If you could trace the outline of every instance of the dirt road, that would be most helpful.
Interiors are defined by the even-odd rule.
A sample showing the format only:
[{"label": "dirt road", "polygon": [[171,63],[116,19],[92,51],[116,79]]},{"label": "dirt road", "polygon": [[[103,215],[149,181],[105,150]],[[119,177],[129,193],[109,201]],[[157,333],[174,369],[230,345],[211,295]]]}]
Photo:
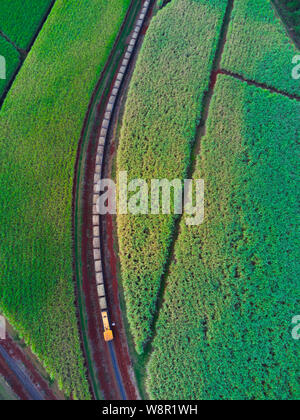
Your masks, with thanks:
[{"label": "dirt road", "polygon": [[[114,341],[110,344],[105,343],[103,337],[103,328],[97,293],[93,253],[93,227],[92,222],[94,173],[100,129],[104,115],[106,105],[121,64],[126,49],[130,41],[137,18],[144,2],[133,1],[122,27],[121,31],[93,96],[86,119],[78,152],[74,191],[74,256],[77,290],[77,299],[82,340],[91,387],[95,399],[117,400],[126,399],[135,400],[140,398],[135,381],[127,344],[126,334],[121,313],[116,272],[116,260],[113,240],[112,221],[108,218],[104,218],[101,222],[101,235],[104,263],[103,271],[110,317],[115,324],[114,331]],[[142,38],[153,10],[151,6],[141,33]],[[133,69],[129,68],[124,80],[130,77]],[[109,146],[103,159],[109,159]]]},{"label": "dirt road", "polygon": [[31,379],[19,366],[15,360],[11,357],[9,355],[0,342],[0,357],[1,355],[0,361],[2,361],[1,365],[6,365],[10,371],[15,377],[15,382],[19,382],[24,389],[26,394],[28,394],[29,398],[33,400],[44,400],[42,393],[36,388]]}]

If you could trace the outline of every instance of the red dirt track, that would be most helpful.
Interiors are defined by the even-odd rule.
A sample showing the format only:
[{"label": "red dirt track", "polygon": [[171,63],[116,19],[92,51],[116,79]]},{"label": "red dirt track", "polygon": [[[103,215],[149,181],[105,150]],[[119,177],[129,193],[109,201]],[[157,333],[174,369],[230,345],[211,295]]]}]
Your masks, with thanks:
[{"label": "red dirt track", "polygon": [[30,400],[29,396],[23,388],[22,384],[21,384],[15,376],[10,370],[2,356],[0,354],[0,374],[4,377],[6,381],[17,396],[22,400]]},{"label": "red dirt track", "polygon": [[87,155],[87,162],[91,163],[86,165],[85,181],[84,202],[82,225],[82,266],[83,288],[87,318],[88,329],[87,333],[91,345],[93,362],[95,364],[97,372],[97,378],[100,384],[103,396],[107,400],[119,400],[121,398],[115,378],[108,347],[103,338],[103,330],[96,286],[96,281],[94,269],[94,264],[92,242],[92,221],[90,216],[92,213],[92,204],[93,182],[95,154],[92,145],[90,144]]},{"label": "red dirt track", "polygon": [[[32,384],[38,391],[42,395],[44,400],[56,400],[58,399],[50,388],[47,382],[37,370],[22,348],[16,344],[9,335],[6,340],[0,340],[1,346],[15,362],[19,366],[20,366]],[[30,400],[32,399],[18,378],[9,368],[4,358],[0,354],[0,372],[16,394],[23,400]]]},{"label": "red dirt track", "polygon": [[[116,323],[113,327],[114,340],[112,342],[113,349],[116,355],[117,366],[114,365],[108,344],[104,342],[102,320],[99,306],[94,265],[93,244],[93,228],[92,224],[93,202],[94,173],[97,150],[97,146],[101,124],[104,115],[104,111],[109,95],[106,90],[97,104],[97,115],[90,131],[86,153],[83,157],[84,163],[84,175],[82,181],[83,187],[81,209],[81,261],[83,304],[86,320],[86,336],[88,340],[91,358],[97,382],[99,383],[103,398],[107,400],[122,400],[120,385],[117,379],[117,373],[120,374],[122,386],[128,400],[136,400],[140,398],[135,382],[132,365],[128,348],[125,328],[123,322],[118,289],[117,266],[118,261],[115,252],[113,216],[107,215],[100,218],[100,231],[104,279],[107,298],[108,310],[111,323]],[[115,144],[113,139],[106,147],[104,158],[104,178],[111,178],[111,160],[115,152]],[[116,70],[114,79],[107,90],[111,92],[118,70]],[[148,16],[152,16],[153,6],[149,8]],[[150,17],[144,23],[148,25]],[[77,194],[76,185],[73,192]],[[85,126],[82,133],[82,138],[86,128]],[[125,76],[130,77],[130,73]]]},{"label": "red dirt track", "polygon": [[105,258],[105,271],[109,276],[111,284],[107,289],[108,290],[109,300],[108,304],[112,322],[116,323],[116,327],[114,331],[114,344],[118,363],[124,386],[126,391],[127,397],[130,400],[137,400],[138,398],[136,388],[132,381],[130,373],[131,366],[131,362],[128,350],[125,329],[123,323],[120,307],[117,273],[116,269],[117,261],[114,248],[113,225],[113,220],[111,215],[106,215],[103,221],[103,229],[105,229],[106,237],[106,241],[108,254]]},{"label": "red dirt track", "polygon": [[[93,361],[96,364],[97,376],[104,398],[108,400],[120,400],[121,397],[118,385],[116,381],[114,371],[108,346],[103,337],[103,329],[96,285],[92,241],[92,233],[93,229],[91,216],[92,212],[93,180],[94,174],[95,158],[96,154],[91,141],[87,153],[87,161],[85,177],[84,205],[82,215],[82,266],[83,290],[88,321],[88,336],[91,344]],[[111,321],[116,323],[117,327],[114,330],[114,344],[119,367],[128,400],[137,400],[137,393],[130,377],[131,363],[127,347],[127,342],[120,309],[116,271],[116,258],[114,254],[113,236],[112,229],[112,219],[106,218],[109,234],[105,239],[103,248],[108,247],[110,255],[109,267],[106,263],[104,274],[108,298],[107,297],[109,312],[111,316]]]},{"label": "red dirt track", "polygon": [[[91,344],[92,350],[93,363],[95,363],[97,372],[97,378],[100,384],[103,396],[107,400],[120,400],[121,396],[115,376],[110,354],[108,346],[103,337],[103,330],[96,286],[92,241],[93,234],[92,217],[91,219],[92,209],[93,185],[96,151],[92,139],[99,136],[96,127],[91,136],[87,152],[85,176],[84,181],[85,188],[83,197],[84,203],[82,214],[82,267],[83,289],[85,301],[85,305],[88,321],[88,329],[87,333]],[[104,275],[107,294],[107,300],[111,321],[116,323],[117,327],[113,329],[115,350],[119,367],[128,400],[137,400],[137,394],[130,378],[131,361],[128,353],[126,337],[123,326],[118,294],[118,287],[116,273],[116,258],[114,254],[113,236],[112,229],[112,220],[107,218],[107,225],[110,231],[108,236],[103,242],[103,249],[109,246],[110,256],[110,260],[109,265],[105,263],[105,271]],[[100,112],[100,106],[98,106],[98,115]],[[103,230],[101,235],[103,238]]]}]

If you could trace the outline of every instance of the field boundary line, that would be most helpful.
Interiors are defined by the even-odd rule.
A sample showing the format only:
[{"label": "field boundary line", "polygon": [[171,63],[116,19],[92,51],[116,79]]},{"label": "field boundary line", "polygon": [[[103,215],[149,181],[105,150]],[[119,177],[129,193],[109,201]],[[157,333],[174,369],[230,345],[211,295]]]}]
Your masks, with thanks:
[{"label": "field boundary line", "polygon": [[52,0],[52,1],[50,4],[48,9],[45,14],[41,20],[36,32],[34,33],[32,38],[28,46],[27,51],[26,49],[27,54],[29,53],[37,38],[47,20],[56,2],[56,0]]},{"label": "field boundary line", "polygon": [[26,58],[27,54],[27,52],[18,47],[4,32],[0,29],[0,36],[4,39],[16,49],[19,54],[21,59]]},{"label": "field boundary line", "polygon": [[283,12],[285,7],[280,5],[280,3],[276,0],[271,0],[271,5],[276,15],[281,22],[286,32],[292,43],[294,43],[297,48],[300,49],[300,41],[297,36],[297,35],[294,31],[294,29],[288,26],[289,22],[284,19]]},{"label": "field boundary line", "polygon": [[2,345],[0,343],[0,355],[3,359],[10,372],[15,376],[17,380],[28,395],[30,399],[35,400],[43,400],[45,399],[42,394],[40,390],[35,386],[30,377],[28,373],[23,371],[23,370]]},{"label": "field boundary line", "polygon": [[36,40],[48,18],[55,4],[56,0],[52,0],[51,4],[45,14],[41,20],[36,32],[34,33],[30,43],[27,50],[24,50],[20,48],[3,33],[0,27],[0,35],[10,43],[18,52],[20,56],[20,62],[5,89],[2,96],[0,96],[0,111],[7,95],[11,88],[27,56],[31,50]]},{"label": "field boundary line", "polygon": [[294,100],[300,101],[300,96],[292,94],[290,94],[286,92],[270,86],[264,83],[261,83],[254,80],[248,79],[241,75],[224,69],[220,69],[219,71],[218,69],[217,75],[222,74],[239,80],[251,86],[255,86],[260,89],[267,90],[272,93],[278,94]]},{"label": "field boundary line", "polygon": [[[210,85],[208,91],[205,93],[202,104],[202,115],[200,123],[197,129],[197,132],[191,156],[191,162],[187,172],[189,178],[191,178],[195,170],[197,160],[196,157],[200,154],[201,144],[201,139],[206,135],[206,126],[211,100],[213,96],[216,83],[219,74],[223,74],[259,88],[267,90],[272,93],[279,94],[286,97],[300,101],[300,97],[297,95],[293,95],[269,86],[265,84],[249,80],[238,74],[233,73],[223,69],[221,67],[222,58],[227,39],[228,31],[231,18],[234,7],[234,0],[228,0],[227,7],[223,21],[223,25],[220,32],[219,43],[215,55],[210,78]],[[153,318],[152,329],[153,333],[145,347],[144,352],[149,355],[151,352],[151,346],[156,334],[156,325],[163,302],[169,274],[170,267],[174,258],[175,247],[180,231],[180,225],[182,218],[181,214],[175,221],[174,231],[169,255],[162,278],[156,312]]]}]

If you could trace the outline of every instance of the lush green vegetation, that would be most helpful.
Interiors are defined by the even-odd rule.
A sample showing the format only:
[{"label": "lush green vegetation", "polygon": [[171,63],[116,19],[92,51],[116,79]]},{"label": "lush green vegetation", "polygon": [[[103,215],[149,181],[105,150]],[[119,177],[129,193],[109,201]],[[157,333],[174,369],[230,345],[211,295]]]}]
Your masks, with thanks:
[{"label": "lush green vegetation", "polygon": [[[118,154],[118,171],[127,171],[129,180],[137,178],[148,180],[154,178],[163,179],[185,178],[191,157],[191,148],[201,115],[203,97],[209,86],[210,74],[226,7],[227,1],[214,0],[209,2],[202,0],[174,0],[163,8],[153,20],[149,29],[138,60],[129,91],[123,123]],[[174,216],[158,215],[118,215],[118,231],[123,282],[129,322],[138,353],[143,352],[143,346],[152,334],[151,325],[174,227]]]},{"label": "lush green vegetation", "polygon": [[278,7],[281,14],[288,26],[288,27],[292,29],[296,36],[299,43],[300,43],[300,0],[272,0],[273,3]]},{"label": "lush green vegetation", "polygon": [[72,198],[73,176],[77,146],[88,105],[93,90],[107,59],[130,2],[129,0],[91,0],[87,2],[82,0],[57,0],[49,17],[22,68],[0,111],[0,241],[1,245],[0,262],[0,309],[10,321],[44,364],[49,373],[58,380],[65,392],[81,399],[90,397],[80,347],[74,301],[74,292],[72,262]]},{"label": "lush green vegetation", "polygon": [[6,36],[20,48],[26,50],[29,46],[44,17],[47,13],[54,0],[1,0],[0,29]]},{"label": "lush green vegetation", "polygon": [[158,8],[162,8],[167,2],[166,0],[157,0],[157,6]]},{"label": "lush green vegetation", "polygon": [[17,51],[10,43],[0,36],[0,56],[4,57],[5,61],[6,73],[6,79],[2,79],[0,75],[0,100],[7,87],[15,73],[20,63],[20,57]]},{"label": "lush green vegetation", "polygon": [[[20,54],[29,47],[43,19],[53,3],[53,0],[37,0],[33,1],[27,0],[23,1],[17,0],[3,0],[1,3],[0,26],[0,32],[4,33],[3,38],[0,33],[0,55],[4,57],[6,61],[7,75],[5,80],[0,80],[0,101],[6,92],[19,66],[20,62],[23,58]],[[10,42],[6,41],[5,36],[9,39]]]},{"label": "lush green vegetation", "polygon": [[300,96],[300,90],[299,81],[292,78],[292,70],[294,66],[292,62],[293,57],[299,53],[286,32],[282,23],[276,14],[269,0],[239,0],[234,3],[234,8],[231,22],[229,28],[222,61],[222,68],[241,75],[248,79],[263,83],[291,94],[296,94]]},{"label": "lush green vegetation", "polygon": [[167,283],[163,306],[156,327],[157,334],[154,340],[154,349],[148,367],[149,374],[147,386],[151,397],[161,399],[288,399],[299,398],[299,345],[291,336],[291,319],[298,312],[300,295],[299,286],[299,236],[296,231],[299,224],[299,179],[297,147],[300,121],[300,103],[225,76],[219,76],[209,113],[206,136],[202,139],[201,153],[195,177],[205,179],[205,223],[194,227],[186,226],[183,219]]}]

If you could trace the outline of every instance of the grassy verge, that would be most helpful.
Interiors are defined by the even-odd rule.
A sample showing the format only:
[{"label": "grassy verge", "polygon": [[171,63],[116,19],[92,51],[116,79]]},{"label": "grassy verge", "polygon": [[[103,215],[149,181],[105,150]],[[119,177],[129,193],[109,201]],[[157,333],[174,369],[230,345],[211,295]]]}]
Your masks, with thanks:
[{"label": "grassy verge", "polygon": [[295,47],[285,30],[284,26],[276,14],[269,0],[238,0],[235,3],[221,65],[224,69],[243,76],[247,79],[266,84],[277,89],[300,96],[300,90],[299,81],[292,78],[292,69],[296,66],[292,62],[294,56],[299,54],[299,50]]},{"label": "grassy verge", "polygon": [[[191,151],[197,127],[201,117],[203,97],[209,85],[211,71],[227,1],[212,1],[208,3],[202,0],[193,1],[174,0],[163,8],[153,19],[144,41],[130,85],[118,150],[117,171],[127,171],[129,180],[136,178],[148,180],[154,178],[163,179],[185,178],[191,159]],[[175,220],[174,216],[140,215],[119,215],[117,221],[123,284],[131,333],[134,338],[137,352],[142,354],[144,345],[152,335],[152,322],[160,289],[160,285],[172,238]]]},{"label": "grassy verge", "polygon": [[296,150],[299,127],[299,103],[282,96],[251,86],[231,78],[219,76],[208,116],[206,136],[202,140],[200,157],[194,177],[205,179],[205,222],[197,227],[186,226],[183,220],[167,282],[163,305],[156,326],[156,336],[153,342],[154,349],[148,367],[147,389],[151,397],[158,399],[299,399],[298,369],[299,345],[291,336],[291,319],[298,312],[299,292],[297,285],[299,277],[299,237],[296,232],[299,221],[299,175]]},{"label": "grassy verge", "polygon": [[50,375],[56,378],[66,394],[80,399],[89,398],[87,381],[80,346],[74,302],[74,292],[72,262],[72,198],[73,176],[78,140],[91,95],[107,59],[129,4],[129,0],[114,0],[109,2],[94,0],[88,2],[71,0],[67,2],[58,0],[22,68],[1,109],[0,130],[1,193],[0,206],[1,269],[0,290],[0,308],[43,363]]}]

